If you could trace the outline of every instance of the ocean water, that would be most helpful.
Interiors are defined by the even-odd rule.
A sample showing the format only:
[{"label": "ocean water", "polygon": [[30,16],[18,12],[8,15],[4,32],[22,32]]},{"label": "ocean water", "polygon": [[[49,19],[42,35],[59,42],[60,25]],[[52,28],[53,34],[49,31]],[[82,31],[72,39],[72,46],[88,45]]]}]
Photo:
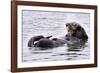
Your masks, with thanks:
[{"label": "ocean water", "polygon": [[[56,61],[61,61],[70,60],[74,60],[89,59],[90,57],[90,41],[89,43],[90,37],[89,38],[90,33],[90,28],[89,30],[90,24],[90,14],[86,13],[67,12],[60,12],[50,11],[52,12],[48,11],[38,11],[32,10],[34,11],[30,10],[31,11],[27,10],[23,10],[22,13],[23,17],[22,15],[22,20],[23,28],[22,26],[23,31],[22,38],[23,38],[23,42],[22,49],[23,49],[22,54],[22,62],[39,62]],[[85,46],[78,49],[72,48],[72,49],[68,47],[68,45],[66,44],[60,47],[47,49],[45,50],[40,50],[40,48],[32,47],[28,47],[27,45],[30,38],[34,36],[40,35],[44,35],[45,37],[48,36],[52,35],[53,37],[51,38],[55,38],[55,37],[59,38],[65,36],[67,34],[67,30],[65,26],[66,22],[67,23],[69,22],[76,22],[80,24],[85,30],[88,36],[89,37],[88,41]]]}]

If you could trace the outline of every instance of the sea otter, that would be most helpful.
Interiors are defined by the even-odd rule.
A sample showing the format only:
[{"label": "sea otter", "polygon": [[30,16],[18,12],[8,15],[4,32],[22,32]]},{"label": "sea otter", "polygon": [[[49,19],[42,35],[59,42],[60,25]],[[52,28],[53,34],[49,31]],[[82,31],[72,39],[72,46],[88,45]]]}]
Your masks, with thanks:
[{"label": "sea otter", "polygon": [[67,33],[63,38],[58,38],[48,39],[52,37],[53,36],[44,37],[43,35],[35,36],[30,39],[28,43],[28,47],[33,47],[48,48],[52,48],[61,46],[65,44],[71,45],[75,45],[79,44],[80,45],[84,43],[88,40],[88,37],[83,27],[79,25],[79,24],[75,22],[70,22],[72,23],[67,23],[66,26],[68,31],[68,35]]}]

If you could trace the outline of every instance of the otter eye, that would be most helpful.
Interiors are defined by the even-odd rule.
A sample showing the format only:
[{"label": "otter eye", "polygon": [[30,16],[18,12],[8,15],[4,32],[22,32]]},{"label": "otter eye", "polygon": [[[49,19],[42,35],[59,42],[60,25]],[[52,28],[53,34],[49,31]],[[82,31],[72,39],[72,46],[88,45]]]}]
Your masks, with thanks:
[{"label": "otter eye", "polygon": [[66,26],[67,27],[71,24],[67,23]]},{"label": "otter eye", "polygon": [[68,24],[66,24],[66,27],[68,27]]}]

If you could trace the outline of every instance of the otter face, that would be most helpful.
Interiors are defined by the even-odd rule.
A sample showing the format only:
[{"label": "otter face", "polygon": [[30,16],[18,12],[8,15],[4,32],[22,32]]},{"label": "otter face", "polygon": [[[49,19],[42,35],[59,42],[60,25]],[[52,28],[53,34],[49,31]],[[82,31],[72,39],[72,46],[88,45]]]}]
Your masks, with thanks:
[{"label": "otter face", "polygon": [[79,25],[79,24],[75,22],[70,22],[72,23],[67,23],[66,26],[68,30],[69,35],[70,34],[73,34],[76,30]]}]

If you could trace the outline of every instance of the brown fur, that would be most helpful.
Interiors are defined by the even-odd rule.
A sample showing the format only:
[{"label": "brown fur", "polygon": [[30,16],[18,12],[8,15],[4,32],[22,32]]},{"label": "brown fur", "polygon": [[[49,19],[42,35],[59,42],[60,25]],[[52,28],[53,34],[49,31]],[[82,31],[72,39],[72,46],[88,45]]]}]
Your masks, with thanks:
[{"label": "brown fur", "polygon": [[74,33],[77,27],[77,26],[81,26],[79,24],[75,22],[70,22],[72,23],[67,23],[66,26],[68,30],[68,34],[70,34],[70,35]]}]

